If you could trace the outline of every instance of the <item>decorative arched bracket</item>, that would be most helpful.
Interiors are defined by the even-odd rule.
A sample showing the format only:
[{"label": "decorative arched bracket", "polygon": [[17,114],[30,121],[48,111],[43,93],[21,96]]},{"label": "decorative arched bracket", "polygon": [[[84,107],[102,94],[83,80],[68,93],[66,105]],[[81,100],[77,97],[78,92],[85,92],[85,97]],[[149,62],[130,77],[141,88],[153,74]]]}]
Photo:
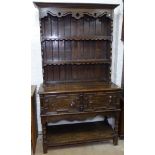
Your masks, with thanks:
[{"label": "decorative arched bracket", "polygon": [[56,9],[52,9],[54,8],[50,9],[49,8],[47,9],[45,8],[41,10],[40,13],[40,18],[44,18],[45,17],[49,14],[56,17],[63,17],[68,15],[72,15],[73,18],[78,19],[82,18],[85,15],[91,16],[92,17],[97,18],[101,17],[105,15],[108,18],[112,20],[113,18],[113,14],[112,10],[108,9],[75,9],[71,10],[66,8]]}]

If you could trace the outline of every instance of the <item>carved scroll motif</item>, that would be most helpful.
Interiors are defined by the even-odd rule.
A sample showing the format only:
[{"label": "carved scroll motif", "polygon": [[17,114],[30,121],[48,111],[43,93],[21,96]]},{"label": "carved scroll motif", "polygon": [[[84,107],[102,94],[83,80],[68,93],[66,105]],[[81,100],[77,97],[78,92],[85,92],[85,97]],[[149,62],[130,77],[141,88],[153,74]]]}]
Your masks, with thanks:
[{"label": "carved scroll motif", "polygon": [[62,16],[72,15],[72,17],[76,19],[80,19],[81,18],[85,16],[83,15],[87,15],[92,17],[97,18],[101,17],[105,15],[107,18],[111,19],[113,18],[113,14],[111,10],[107,9],[97,9],[99,10],[93,9],[76,9],[72,10],[68,9],[43,9],[44,10],[40,11],[40,18],[43,18],[47,16],[48,14],[56,17],[64,17]]}]

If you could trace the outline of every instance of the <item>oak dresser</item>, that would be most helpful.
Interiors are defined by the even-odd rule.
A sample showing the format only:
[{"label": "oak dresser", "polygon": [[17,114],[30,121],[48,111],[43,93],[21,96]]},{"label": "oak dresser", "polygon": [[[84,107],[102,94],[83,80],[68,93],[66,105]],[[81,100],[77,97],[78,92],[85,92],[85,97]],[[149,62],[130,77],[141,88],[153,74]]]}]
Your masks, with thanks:
[{"label": "oak dresser", "polygon": [[[121,88],[111,82],[111,66],[112,62],[111,58],[112,54],[113,24],[113,9],[119,5],[101,4],[72,4],[68,3],[64,4],[60,3],[44,3],[36,2],[35,4],[39,9],[41,40],[42,60],[43,82],[39,89],[41,112],[41,119],[43,135],[43,152],[46,153],[49,147],[69,145],[109,140],[113,140],[113,144],[117,146],[118,140],[118,128],[120,109],[120,100]],[[54,125],[49,125],[49,123],[54,123],[63,120],[73,121],[78,120],[84,120],[96,117],[98,115],[103,116],[105,120],[91,122],[73,123]],[[108,118],[114,118],[114,128],[108,123]]]}]

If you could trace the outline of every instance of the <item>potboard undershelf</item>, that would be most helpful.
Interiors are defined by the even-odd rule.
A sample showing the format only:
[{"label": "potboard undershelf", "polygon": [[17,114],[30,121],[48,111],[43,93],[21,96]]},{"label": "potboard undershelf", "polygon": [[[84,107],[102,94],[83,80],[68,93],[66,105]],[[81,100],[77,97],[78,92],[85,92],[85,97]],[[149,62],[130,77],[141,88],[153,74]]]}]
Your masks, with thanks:
[{"label": "potboard undershelf", "polygon": [[108,124],[103,121],[99,121],[97,122],[90,122],[84,123],[70,124],[62,125],[48,126],[47,131],[48,142],[48,146],[58,146],[74,144],[78,144],[83,143],[95,141],[93,142],[102,141],[103,141],[111,139],[114,136],[112,127]]}]

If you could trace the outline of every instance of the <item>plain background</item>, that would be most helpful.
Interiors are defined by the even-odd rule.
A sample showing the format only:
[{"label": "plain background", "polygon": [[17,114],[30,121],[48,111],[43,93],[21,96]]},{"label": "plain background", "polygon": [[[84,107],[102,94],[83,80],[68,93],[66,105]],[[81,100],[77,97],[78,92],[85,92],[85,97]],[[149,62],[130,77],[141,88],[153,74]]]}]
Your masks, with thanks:
[{"label": "plain background", "polygon": [[[0,130],[0,139],[1,145],[0,154],[11,155],[27,155],[31,154],[31,137],[30,133],[31,129],[30,103],[31,89],[31,16],[31,1],[25,0],[26,1],[17,0],[12,1],[1,1],[0,17],[1,21],[0,26],[0,80],[0,121],[1,125]],[[155,10],[154,12],[155,0],[149,0],[145,1],[139,0],[125,0],[125,44],[124,51],[125,62],[124,66],[125,70],[125,155],[150,155],[155,154],[154,144],[155,134],[155,125],[154,121],[155,115],[155,90],[154,92],[155,85],[154,81],[155,77],[154,71],[155,61],[155,18]]]}]

